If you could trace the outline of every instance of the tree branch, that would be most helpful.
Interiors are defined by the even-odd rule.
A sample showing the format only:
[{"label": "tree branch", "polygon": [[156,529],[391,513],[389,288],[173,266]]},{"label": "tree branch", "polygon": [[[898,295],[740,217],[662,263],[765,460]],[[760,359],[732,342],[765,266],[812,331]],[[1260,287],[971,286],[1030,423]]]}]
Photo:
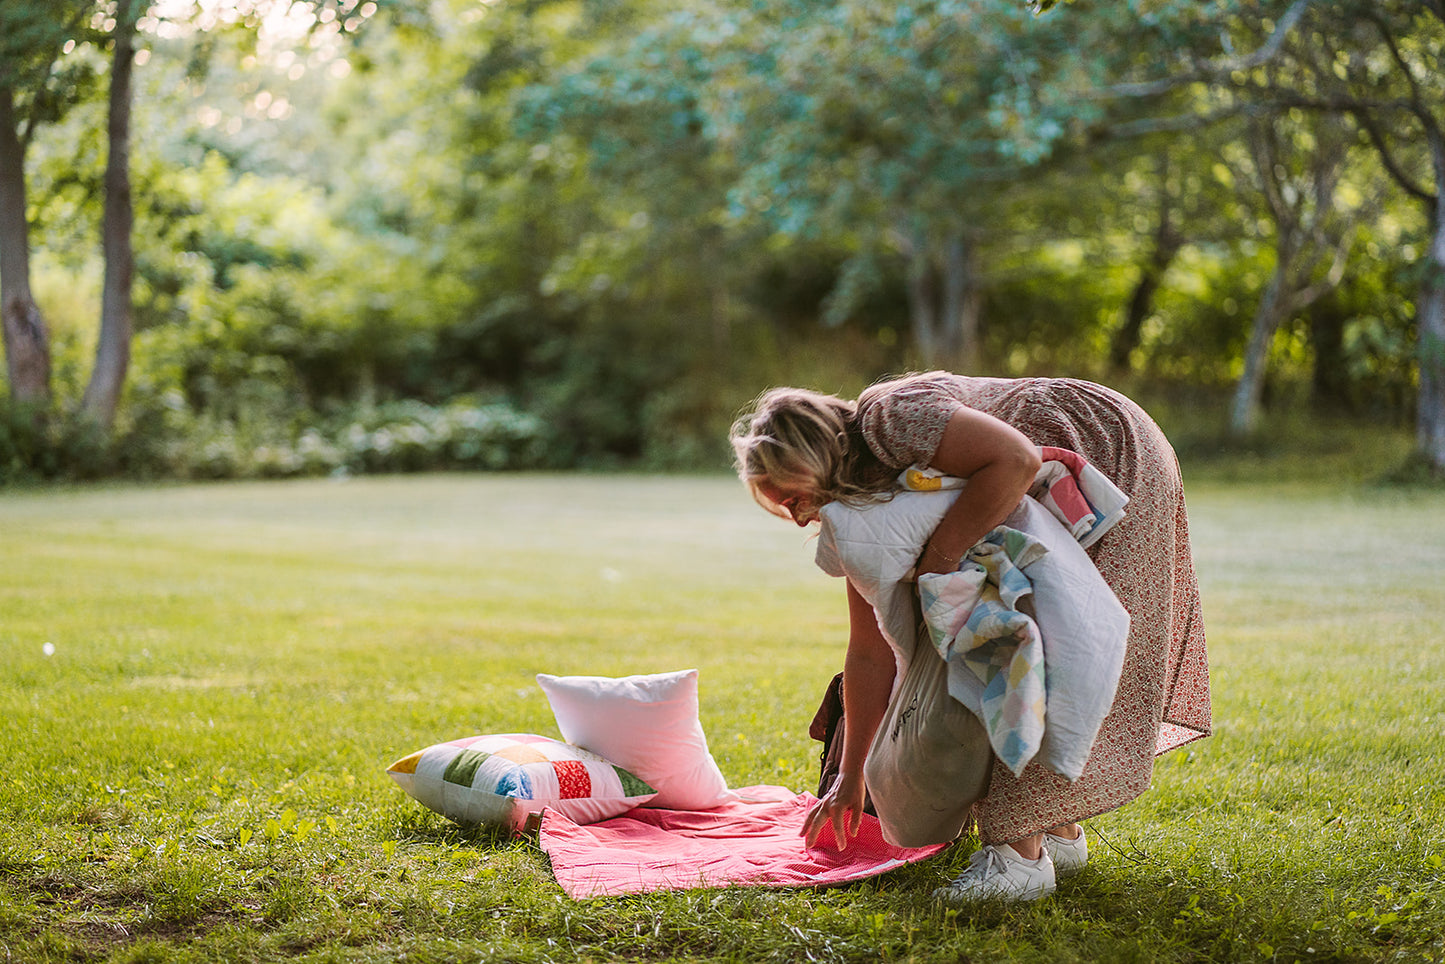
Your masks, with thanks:
[{"label": "tree branch", "polygon": [[1099,140],[1148,136],[1157,133],[1170,133],[1202,129],[1243,114],[1255,113],[1257,108],[1247,105],[1238,105],[1206,114],[1187,114],[1143,119],[1105,126],[1095,129],[1093,135]]},{"label": "tree branch", "polygon": [[1364,109],[1356,109],[1349,112],[1359,127],[1364,130],[1380,157],[1383,165],[1392,178],[1410,195],[1423,202],[1435,204],[1437,196],[1418,184],[1413,179],[1400,165],[1390,150],[1383,134],[1371,115]]},{"label": "tree branch", "polygon": [[[55,75],[59,57],[51,56],[35,81],[30,110],[26,114],[24,129],[18,135],[23,148],[27,151],[47,103],[47,99],[52,96],[48,88],[49,82]],[[77,10],[71,16],[64,29],[64,33],[80,33],[87,15],[83,10]]]},{"label": "tree branch", "polygon": [[1295,0],[1278,21],[1268,40],[1253,52],[1243,56],[1222,58],[1208,63],[1193,72],[1150,81],[1112,85],[1094,93],[1095,97],[1125,97],[1136,98],[1156,96],[1166,93],[1186,84],[1204,80],[1210,80],[1238,71],[1247,71],[1269,62],[1278,54],[1289,34],[1303,17],[1313,0]]},{"label": "tree branch", "polygon": [[1259,177],[1259,185],[1277,224],[1283,233],[1285,224],[1293,220],[1274,172],[1278,156],[1275,144],[1271,136],[1273,126],[1257,122],[1250,123],[1247,139]]},{"label": "tree branch", "polygon": [[1353,225],[1343,232],[1338,242],[1333,248],[1333,258],[1332,263],[1325,276],[1313,284],[1298,288],[1290,299],[1290,312],[1298,312],[1340,285],[1348,262],[1348,256],[1357,227]]},{"label": "tree branch", "polygon": [[1400,50],[1393,34],[1378,13],[1371,12],[1364,15],[1377,29],[1383,42],[1405,78],[1411,93],[1411,102],[1417,115],[1423,118],[1429,115],[1429,111],[1423,105],[1419,85],[1409,63]]}]

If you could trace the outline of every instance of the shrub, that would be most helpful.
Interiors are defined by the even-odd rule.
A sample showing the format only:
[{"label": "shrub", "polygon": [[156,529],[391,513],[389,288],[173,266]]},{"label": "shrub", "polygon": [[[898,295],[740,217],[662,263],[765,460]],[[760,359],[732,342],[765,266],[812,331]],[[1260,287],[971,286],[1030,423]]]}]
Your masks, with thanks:
[{"label": "shrub", "polygon": [[347,411],[314,423],[268,420],[243,411],[235,419],[191,414],[177,392],[168,392],[150,399],[132,399],[125,420],[107,440],[94,424],[77,415],[43,415],[0,405],[0,483],[85,479],[109,475],[219,479],[448,470],[505,470],[542,466],[546,447],[545,423],[505,402],[458,399],[438,407],[405,400]]}]

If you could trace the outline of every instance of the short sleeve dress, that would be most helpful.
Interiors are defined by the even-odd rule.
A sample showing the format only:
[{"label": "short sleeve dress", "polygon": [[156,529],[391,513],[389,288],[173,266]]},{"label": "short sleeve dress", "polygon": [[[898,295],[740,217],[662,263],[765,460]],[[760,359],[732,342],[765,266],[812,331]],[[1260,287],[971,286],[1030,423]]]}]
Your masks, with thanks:
[{"label": "short sleeve dress", "polygon": [[1131,615],[1131,628],[1121,677],[1112,708],[1101,727],[1083,775],[1073,783],[1038,764],[1030,764],[1018,778],[996,761],[988,794],[975,811],[984,843],[1004,843],[1117,808],[1148,789],[1155,756],[1210,734],[1211,715],[1206,647],[1199,592],[1192,562],[1181,477],[1173,449],[1152,419],[1135,403],[1111,389],[1081,380],[975,378],[936,372],[877,385],[860,399],[860,421],[865,442],[884,463],[899,469],[932,461],[950,416],[963,405],[990,414],[1015,427],[1036,444],[1072,449],[1104,472],[1131,498],[1125,519],[1089,549],[1101,573]]}]

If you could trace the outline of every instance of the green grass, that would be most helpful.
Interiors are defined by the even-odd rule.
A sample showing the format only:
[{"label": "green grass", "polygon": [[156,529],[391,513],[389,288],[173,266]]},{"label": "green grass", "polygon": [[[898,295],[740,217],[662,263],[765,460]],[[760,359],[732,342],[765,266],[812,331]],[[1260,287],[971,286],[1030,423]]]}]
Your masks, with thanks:
[{"label": "green grass", "polygon": [[0,493],[0,960],[21,962],[754,960],[761,961],[1445,961],[1445,493],[1372,489],[1335,478],[1246,487],[1211,476],[1191,489],[1191,513],[1211,644],[1217,735],[1161,759],[1152,791],[1092,823],[1096,857],[1087,872],[1038,905],[944,910],[928,894],[965,862],[969,846],[858,886],[823,891],[730,889],[575,902],[563,897],[535,845],[456,828],[407,799],[382,771],[395,757],[438,740],[482,732],[556,732],[535,672],[607,674],[700,668],[703,726],[729,782],[815,786],[817,748],[805,733],[824,686],[841,662],[846,628],[841,586],[813,569],[805,534],[758,511],[734,482],[725,478],[438,476],[426,477]]}]

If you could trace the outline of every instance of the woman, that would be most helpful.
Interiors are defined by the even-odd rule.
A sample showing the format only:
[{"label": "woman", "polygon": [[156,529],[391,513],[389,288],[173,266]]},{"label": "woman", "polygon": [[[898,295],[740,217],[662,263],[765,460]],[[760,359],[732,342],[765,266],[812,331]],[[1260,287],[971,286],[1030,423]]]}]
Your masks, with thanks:
[{"label": "woman", "polygon": [[[901,469],[923,464],[969,482],[936,529],[918,560],[917,573],[954,571],[969,548],[1005,519],[1028,490],[1040,465],[1039,445],[1073,449],[1103,471],[1130,497],[1127,517],[1089,550],[1101,573],[1132,617],[1120,684],[1081,779],[1073,783],[1033,762],[1018,777],[995,761],[989,791],[975,812],[982,845],[967,870],[937,895],[952,901],[994,896],[1030,899],[1052,892],[1057,877],[1083,869],[1088,847],[1078,822],[1119,806],[1148,788],[1154,756],[1209,734],[1210,712],[1205,642],[1177,460],[1162,432],[1136,404],[1108,388],[1079,380],[974,378],[935,371],[875,384],[854,401],[797,389],[770,390],[732,430],[739,475],[763,507],[802,526],[818,520],[820,507],[833,500],[866,501],[894,488]],[[810,847],[828,826],[841,847],[858,831],[864,804],[863,764],[891,692],[895,663],[871,607],[849,583],[850,634],[844,669],[845,740],[839,776],[808,817],[804,829]]]}]

